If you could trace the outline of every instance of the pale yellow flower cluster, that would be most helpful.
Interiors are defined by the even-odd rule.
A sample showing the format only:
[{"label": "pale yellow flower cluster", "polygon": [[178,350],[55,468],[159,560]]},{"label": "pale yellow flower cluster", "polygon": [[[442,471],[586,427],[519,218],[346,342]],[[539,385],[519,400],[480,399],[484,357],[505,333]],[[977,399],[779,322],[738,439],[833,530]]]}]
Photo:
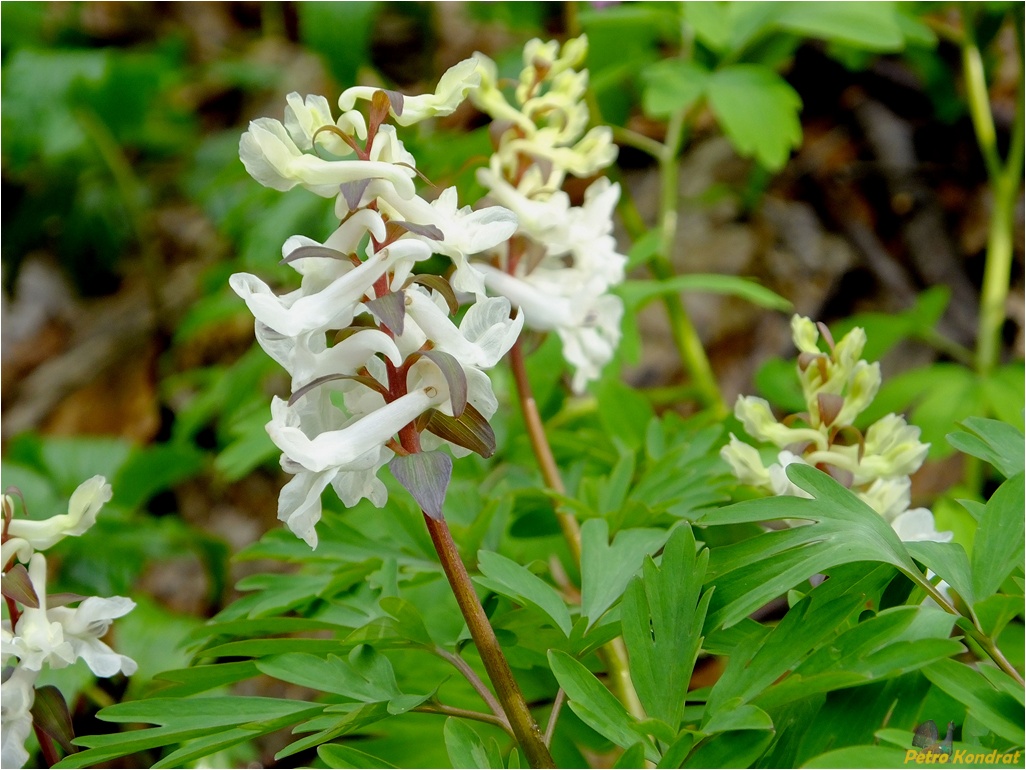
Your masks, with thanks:
[{"label": "pale yellow flower cluster", "polygon": [[[911,476],[924,462],[930,445],[920,442],[920,428],[908,424],[901,415],[889,414],[868,427],[864,434],[852,424],[871,403],[882,382],[878,363],[871,364],[861,358],[867,340],[864,330],[856,327],[835,344],[825,327],[796,314],[791,323],[793,340],[799,351],[797,370],[806,404],[806,411],[777,421],[765,399],[740,395],[735,406],[735,415],[753,439],[778,447],[777,462],[765,465],[758,449],[732,435],[720,454],[741,481],[779,495],[808,496],[788,479],[785,468],[796,461],[822,469],[851,490],[890,523],[902,540],[951,540],[952,532],[937,533],[931,511],[924,508],[910,509]],[[819,349],[821,333],[829,351]]]}]

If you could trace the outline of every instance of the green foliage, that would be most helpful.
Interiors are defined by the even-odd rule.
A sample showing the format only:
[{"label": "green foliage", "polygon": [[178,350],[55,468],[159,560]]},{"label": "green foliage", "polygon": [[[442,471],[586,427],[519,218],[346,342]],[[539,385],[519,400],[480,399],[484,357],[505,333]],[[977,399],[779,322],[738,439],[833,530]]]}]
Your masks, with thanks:
[{"label": "green foliage", "polygon": [[[965,519],[953,543],[901,542],[888,523],[844,486],[812,467],[790,466],[787,477],[810,496],[744,499],[718,454],[727,428],[710,410],[684,420],[662,394],[626,386],[615,366],[583,397],[568,396],[559,339],[525,339],[528,373],[566,491],[544,488],[509,379],[495,373],[500,406],[488,438],[481,423],[456,425],[481,454],[455,462],[447,494],[431,496],[430,513],[447,520],[503,651],[540,724],[553,719],[552,751],[563,766],[582,766],[596,757],[616,767],[888,767],[904,762],[914,728],[927,719],[958,724],[956,749],[1003,752],[1023,747],[1022,641],[1024,572],[1023,367],[1018,361],[981,373],[936,329],[950,295],[934,286],[902,313],[855,313],[830,327],[836,339],[856,325],[867,330],[866,358],[876,360],[907,340],[935,347],[952,358],[889,378],[859,424],[907,411],[938,459],[956,450],[968,455],[966,482],[939,502]],[[279,243],[296,232],[322,240],[337,223],[328,201],[297,191],[281,194],[255,185],[238,161],[238,129],[203,134],[184,93],[218,83],[251,114],[272,90],[291,90],[279,66],[248,58],[211,63],[198,72],[178,38],[126,49],[55,40],[43,3],[4,6],[3,143],[5,182],[14,188],[3,252],[9,282],[24,253],[46,247],[85,291],[106,291],[124,273],[157,202],[180,195],[204,213],[229,254],[200,277],[202,295],[176,326],[161,366],[161,401],[175,407],[170,439],[142,448],[114,438],[52,439],[27,434],[10,440],[2,473],[25,494],[32,519],[63,514],[68,496],[85,477],[104,473],[115,494],[93,529],[52,549],[61,565],[58,589],[104,594],[132,593],[140,605],[117,625],[117,649],[139,661],[124,701],[99,711],[111,733],[80,737],[58,767],[146,763],[160,768],[219,763],[274,733],[278,762],[359,768],[415,766],[515,768],[525,761],[483,696],[484,665],[446,582],[419,509],[391,478],[387,506],[325,504],[316,551],[279,529],[243,550],[239,598],[220,608],[228,578],[227,545],[173,515],[151,516],[181,485],[199,479],[220,487],[276,470],[279,452],[266,433],[269,396],[284,389],[282,369],[257,348],[173,373],[170,359],[249,315],[225,285],[229,273],[248,269],[287,289],[294,276],[276,263]],[[918,6],[888,2],[632,3],[572,9],[588,36],[595,122],[635,127],[643,117],[689,133],[710,123],[768,180],[802,143],[801,99],[786,79],[788,63],[807,40],[850,67],[868,67],[879,54],[899,54],[918,71],[941,114],[953,120],[965,107]],[[384,75],[367,72],[386,9],[371,3],[297,5],[294,34],[341,86]],[[617,291],[627,310],[618,362],[639,360],[644,344],[634,317],[648,303],[700,291],[741,298],[760,308],[788,312],[790,302],[747,277],[691,274],[626,281]],[[454,183],[468,203],[483,192],[473,174],[491,151],[487,126],[453,134],[441,124],[403,136],[424,174],[440,188]],[[216,615],[207,622],[177,615],[132,592],[154,563],[188,559],[202,566]],[[469,16],[526,38],[556,24],[558,8],[544,3],[470,4]],[[789,413],[806,409],[790,362],[771,361],[756,376],[760,392]],[[632,245],[629,268],[658,266],[666,222],[662,216]],[[80,664],[45,675],[70,704],[95,684]],[[620,692],[608,643],[622,637],[637,702]],[[424,468],[402,461],[397,476],[424,505]],[[579,522],[581,564],[562,540],[557,514]],[[239,696],[256,682],[289,688],[298,699]],[[989,42],[1006,9],[981,9],[977,36]],[[500,78],[517,71],[518,52],[500,60]],[[668,130],[665,165],[677,173]],[[280,20],[264,8],[265,35]],[[707,666],[723,672],[698,686]],[[562,689],[568,707],[549,709]]]},{"label": "green foliage", "polygon": [[659,568],[650,558],[644,562],[643,577],[635,577],[627,587],[621,614],[624,636],[630,657],[632,679],[648,715],[663,721],[674,731],[680,726],[693,667],[702,643],[701,631],[712,590],[701,593],[708,559],[708,549],[698,554],[690,527],[685,524],[676,528],[665,546]]}]

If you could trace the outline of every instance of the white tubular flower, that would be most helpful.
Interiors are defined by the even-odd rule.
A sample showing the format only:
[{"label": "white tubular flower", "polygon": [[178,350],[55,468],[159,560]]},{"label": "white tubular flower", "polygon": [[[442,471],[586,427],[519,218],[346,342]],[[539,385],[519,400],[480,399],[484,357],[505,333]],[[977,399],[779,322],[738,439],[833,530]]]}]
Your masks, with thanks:
[{"label": "white tubular flower", "polygon": [[484,294],[483,277],[469,261],[470,257],[493,248],[509,239],[517,229],[517,218],[514,213],[500,206],[493,206],[475,211],[468,206],[458,207],[456,187],[447,188],[431,203],[417,196],[409,199],[399,198],[384,186],[371,186],[379,195],[379,208],[393,218],[419,225],[437,228],[441,237],[437,239],[415,233],[410,237],[422,239],[434,252],[450,257],[455,267],[450,283],[455,290],[480,296]]},{"label": "white tubular flower", "polygon": [[392,337],[377,329],[366,328],[355,332],[331,347],[327,347],[323,335],[308,335],[303,338],[285,338],[295,344],[289,354],[285,368],[292,374],[294,391],[320,378],[332,375],[354,375],[373,355],[382,354],[395,366],[401,365],[403,356]]},{"label": "white tubular flower", "polygon": [[907,510],[910,504],[911,494],[911,481],[908,476],[901,477],[876,479],[867,489],[858,493],[859,497],[890,523]]},{"label": "white tubular flower", "polygon": [[0,763],[5,768],[23,768],[29,757],[24,745],[33,725],[31,711],[35,697],[34,686],[39,673],[17,665],[10,672],[0,685],[3,700],[0,704],[0,734]]},{"label": "white tubular flower", "polygon": [[486,284],[491,291],[509,299],[511,303],[523,310],[525,323],[528,327],[543,331],[556,331],[562,341],[564,357],[575,369],[571,388],[578,393],[583,392],[588,382],[599,377],[601,370],[611,359],[620,338],[620,323],[623,312],[622,302],[618,297],[578,284],[568,284],[576,278],[569,270],[563,276],[554,271],[532,273],[527,279],[521,279],[487,265],[483,265]]},{"label": "white tubular flower", "polygon": [[71,643],[65,639],[62,624],[48,617],[46,593],[47,566],[45,556],[36,552],[30,559],[28,569],[30,580],[39,602],[39,607],[24,607],[22,614],[12,632],[5,630],[2,640],[2,653],[5,658],[11,654],[19,659],[21,667],[38,672],[45,663],[54,668],[62,668],[74,662],[77,656]]},{"label": "white tubular flower", "polygon": [[488,168],[479,168],[476,173],[477,180],[489,190],[489,198],[500,206],[510,209],[515,214],[518,224],[518,231],[543,244],[558,244],[566,250],[568,238],[564,232],[568,224],[568,218],[571,207],[569,197],[565,192],[552,190],[537,199],[530,198],[521,189],[510,184],[504,177],[498,156],[493,155]]},{"label": "white tubular flower", "polygon": [[411,287],[407,294],[407,309],[409,315],[434,344],[436,349],[453,355],[463,366],[484,369],[493,368],[516,340],[524,324],[523,313],[518,313],[515,318],[510,319],[510,301],[504,297],[487,298],[472,305],[467,311],[458,329],[443,310],[439,308],[426,292],[418,287]]},{"label": "white tubular flower", "polygon": [[[348,261],[326,257],[307,257],[291,263],[305,276],[300,289],[279,297],[258,277],[245,273],[237,273],[230,277],[230,286],[246,303],[256,320],[280,334],[291,336],[346,327],[351,323],[358,304],[372,289],[376,281],[390,270],[396,275],[407,274],[414,263],[431,255],[431,248],[419,240],[404,238],[374,253],[356,267]],[[384,226],[376,212],[365,210],[349,218],[324,245],[343,253],[349,253],[353,250],[346,247],[354,236],[358,239],[365,231],[359,228],[373,223],[371,234],[384,239]],[[320,245],[309,239],[295,237],[286,242],[286,257],[301,246]]]},{"label": "white tubular flower", "polygon": [[864,455],[856,481],[885,476],[907,476],[919,469],[926,457],[930,446],[919,441],[920,428],[908,425],[903,417],[893,414],[889,414],[870,426],[866,433]]},{"label": "white tubular flower", "polygon": [[747,433],[757,440],[769,442],[780,448],[790,445],[808,442],[817,447],[826,447],[826,442],[820,431],[810,428],[789,428],[776,420],[768,402],[764,399],[752,396],[739,396],[735,404],[734,414],[741,421]]},{"label": "white tubular flower", "polygon": [[[44,550],[52,546],[67,536],[79,536],[92,526],[101,507],[112,498],[111,488],[103,476],[95,476],[78,486],[70,498],[68,513],[51,517],[45,520],[12,519],[8,528],[8,533],[11,538],[25,541],[33,550]],[[25,553],[22,547],[19,551],[19,558]],[[5,549],[5,564],[8,557]]]},{"label": "white tubular flower", "polygon": [[949,542],[954,538],[951,531],[940,532],[936,530],[934,517],[931,511],[925,508],[909,509],[896,517],[890,524],[902,542],[930,541],[937,542]]},{"label": "white tubular flower", "polygon": [[[326,98],[289,94],[284,125],[265,119],[253,123],[240,144],[240,154],[250,173],[264,184],[283,190],[300,183],[322,196],[335,196],[335,212],[343,223],[323,244],[295,235],[283,247],[284,258],[302,277],[300,288],[279,297],[257,276],[237,273],[229,281],[256,318],[255,333],[260,346],[292,376],[292,398],[272,400],[268,433],[281,452],[281,468],[295,477],[280,492],[278,517],[311,547],[317,546],[316,526],[322,514],[320,495],[330,484],[347,507],[365,499],[381,507],[388,496],[376,473],[398,452],[418,451],[413,431],[427,430],[417,419],[434,408],[455,419],[478,421],[496,408],[489,380],[479,369],[491,366],[511,347],[523,323],[522,315],[511,319],[508,299],[485,299],[483,279],[468,259],[507,241],[516,232],[515,214],[498,206],[480,212],[458,205],[454,187],[444,191],[431,204],[414,193],[415,160],[398,139],[394,126],[381,123],[387,110],[400,126],[452,112],[481,79],[476,60],[468,60],[447,71],[433,94],[407,98],[388,91],[387,106],[376,88],[348,88],[338,99],[343,114],[334,125]],[[457,329],[443,308],[449,289],[436,284],[440,277],[423,280],[439,289],[435,294],[409,280],[416,263],[436,253],[448,256],[456,267],[449,286],[478,296]],[[479,434],[461,439],[484,455],[493,449]],[[359,100],[371,100],[369,124],[354,108]],[[441,416],[432,429],[461,441]],[[322,151],[345,157],[355,150],[355,160],[324,160],[315,154]],[[452,415],[466,400],[481,414]],[[349,147],[349,137],[365,139],[365,146]]]},{"label": "white tubular flower", "polygon": [[871,404],[877,393],[882,381],[879,363],[875,362],[870,364],[864,361],[858,361],[854,366],[848,380],[847,391],[844,400],[844,405],[832,423],[838,425],[850,425]]},{"label": "white tubular flower", "polygon": [[793,483],[786,474],[786,468],[790,465],[796,463],[806,465],[806,461],[801,457],[785,449],[778,454],[778,462],[770,465],[768,469],[768,474],[770,478],[770,485],[774,494],[806,498],[812,498],[810,494]]},{"label": "white tubular flower", "polygon": [[429,389],[418,389],[386,405],[379,394],[364,388],[364,406],[372,405],[370,409],[347,420],[331,402],[327,387],[303,396],[293,408],[277,397],[272,400],[272,421],[266,426],[269,434],[282,453],[281,464],[284,471],[294,474],[294,478],[283,488],[279,497],[278,518],[314,549],[318,542],[315,526],[322,516],[320,495],[330,483],[344,504],[350,507],[365,497],[378,507],[384,505],[388,493],[376,474],[394,453],[385,446],[385,442],[428,409],[447,398],[447,394],[434,389],[433,397],[428,395]]},{"label": "white tubular flower", "polygon": [[87,598],[76,608],[58,607],[48,610],[46,594],[46,561],[43,554],[37,553],[31,557],[28,569],[31,583],[39,602],[39,607],[24,607],[13,632],[3,629],[3,656],[14,655],[20,660],[19,666],[37,673],[44,664],[56,669],[66,667],[81,657],[97,676],[109,677],[120,671],[128,675],[136,672],[137,666],[130,658],[118,654],[100,640],[107,632],[113,619],[125,615],[135,607],[135,603],[126,597]]},{"label": "white tubular flower", "polygon": [[290,137],[299,149],[305,152],[313,151],[315,142],[318,147],[322,147],[336,156],[346,156],[353,153],[353,148],[332,131],[321,131],[325,127],[334,127],[351,136],[366,140],[367,130],[365,121],[361,113],[354,111],[342,115],[336,124],[333,121],[329,104],[325,97],[318,95],[309,95],[303,100],[298,93],[292,92],[285,97],[287,102],[284,125]]},{"label": "white tubular flower", "polygon": [[729,443],[720,449],[720,457],[730,465],[735,476],[743,483],[768,489],[772,488],[769,472],[764,465],[758,451],[750,445],[739,440],[732,432]]},{"label": "white tubular flower", "polygon": [[[407,126],[430,117],[450,115],[464,101],[468,93],[479,85],[480,79],[476,61],[471,58],[460,62],[447,70],[440,79],[434,94],[414,96],[404,96],[402,100],[402,109],[399,114],[392,108],[388,111],[397,125]],[[338,100],[339,108],[344,112],[352,109],[358,100],[371,100],[376,92],[382,90],[376,87],[358,86],[344,90]]]},{"label": "white tubular flower", "polygon": [[289,459],[308,470],[317,472],[333,468],[349,470],[365,470],[376,462],[381,447],[400,430],[430,408],[440,403],[446,395],[428,388],[411,392],[387,404],[342,429],[325,431],[311,439],[302,429],[296,412],[277,396],[271,401],[272,420],[267,427],[268,432],[274,442]]},{"label": "white tubular flower", "polygon": [[301,151],[281,122],[267,118],[260,118],[251,122],[240,140],[240,157],[249,174],[260,183],[275,190],[286,191],[299,185],[322,197],[338,196],[340,184],[368,179],[384,179],[392,183],[400,196],[411,197],[416,192],[409,170],[386,162],[351,160],[329,161]]},{"label": "white tubular flower", "polygon": [[822,354],[818,346],[819,332],[815,323],[810,319],[796,314],[792,316],[790,324],[792,332],[792,338],[795,345],[800,352],[815,354]]},{"label": "white tubular flower", "polygon": [[77,608],[58,607],[48,611],[48,617],[62,625],[65,637],[72,647],[76,658],[82,658],[97,677],[110,677],[120,672],[130,676],[139,668],[133,659],[119,654],[100,640],[108,631],[113,620],[125,615],[136,607],[135,602],[125,597],[89,597],[80,603]]}]

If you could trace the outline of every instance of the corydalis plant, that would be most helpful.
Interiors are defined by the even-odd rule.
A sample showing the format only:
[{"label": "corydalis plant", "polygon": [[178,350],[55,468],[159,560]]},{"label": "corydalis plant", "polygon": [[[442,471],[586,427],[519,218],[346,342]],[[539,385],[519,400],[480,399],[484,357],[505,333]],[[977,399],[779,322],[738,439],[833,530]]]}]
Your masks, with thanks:
[{"label": "corydalis plant", "polygon": [[[920,428],[908,425],[903,417],[890,413],[862,432],[852,424],[869,405],[879,389],[881,378],[879,364],[860,359],[867,339],[863,329],[856,327],[835,344],[827,328],[797,314],[791,320],[793,340],[799,351],[797,370],[806,404],[806,411],[777,420],[765,399],[740,395],[735,406],[735,414],[751,437],[778,447],[777,462],[765,466],[758,450],[731,434],[730,441],[720,452],[740,480],[778,495],[809,496],[787,478],[785,467],[796,462],[814,466],[837,479],[882,516],[904,541],[928,540],[948,542],[953,533],[936,531],[932,513],[926,508],[910,509],[911,475],[922,465],[930,446],[919,441]],[[826,353],[819,347],[820,333],[828,346]]]},{"label": "corydalis plant", "polygon": [[[111,488],[100,475],[81,483],[70,499],[68,513],[40,521],[16,516],[13,498],[3,496],[2,562],[4,566],[2,583],[7,615],[0,629],[0,665],[4,666],[2,689],[2,767],[22,768],[29,758],[23,743],[34,727],[48,764],[55,763],[54,740],[71,750],[70,717],[61,693],[50,685],[40,689],[42,700],[37,704],[36,682],[43,668],[61,669],[83,659],[96,676],[110,677],[120,672],[130,676],[137,668],[135,661],[114,651],[102,641],[113,620],[130,612],[136,604],[126,597],[101,598],[72,595],[47,595],[47,559],[42,552],[68,536],[80,536],[94,524],[98,513],[111,496]],[[65,605],[79,603],[75,609]]]},{"label": "corydalis plant", "polygon": [[[447,72],[434,95],[413,97],[362,87],[347,89],[339,98],[342,115],[334,121],[325,97],[288,95],[284,124],[266,118],[253,121],[240,142],[240,158],[255,180],[279,190],[301,185],[322,196],[333,196],[340,225],[323,244],[299,235],[285,241],[283,259],[303,277],[299,289],[277,297],[261,279],[245,273],[232,276],[231,285],[255,315],[258,343],[293,377],[290,399],[274,398],[268,432],[282,453],[281,466],[294,477],[281,492],[278,517],[314,548],[321,493],[330,484],[347,507],[365,498],[380,508],[387,496],[377,471],[387,463],[428,514],[438,517],[452,462],[445,454],[413,455],[445,445],[457,456],[473,450],[487,457],[495,448],[488,422],[497,405],[485,370],[494,366],[515,341],[523,322],[520,315],[511,318],[509,300],[483,297],[483,276],[467,261],[471,255],[506,241],[517,227],[514,214],[497,206],[480,212],[458,207],[454,187],[446,190],[430,203],[415,193],[415,161],[386,120],[404,124],[451,112],[479,79],[473,61],[467,60]],[[455,266],[450,281],[434,275],[416,276],[416,264],[436,253],[449,256]],[[457,326],[450,317],[459,309],[454,288],[479,297]],[[353,107],[360,101],[370,102],[367,117]]]},{"label": "corydalis plant", "polygon": [[491,130],[495,150],[488,167],[478,170],[478,179],[489,191],[489,200],[516,213],[519,224],[515,238],[489,253],[490,263],[482,266],[488,291],[508,298],[524,311],[526,326],[541,331],[555,331],[561,339],[565,359],[574,367],[573,390],[581,392],[611,358],[619,341],[623,308],[621,300],[607,291],[623,280],[626,257],[618,252],[612,234],[612,213],[620,194],[619,186],[601,177],[586,189],[583,206],[573,206],[562,188],[567,174],[588,178],[614,162],[617,153],[609,127],[595,127],[585,132],[590,117],[584,99],[588,81],[588,70],[578,71],[587,51],[587,39],[584,35],[559,46],[556,41],[529,40],[523,52],[523,67],[512,105],[500,90],[494,62],[476,53],[482,86],[470,94],[473,103],[493,118]]},{"label": "corydalis plant", "polygon": [[[494,437],[487,420],[498,408],[487,373],[515,342],[524,322],[521,314],[512,317],[509,299],[484,297],[484,279],[468,259],[509,239],[517,228],[514,213],[497,206],[479,212],[457,207],[455,190],[449,188],[430,203],[416,194],[414,161],[386,119],[403,124],[450,112],[480,80],[474,62],[467,60],[445,73],[434,95],[407,98],[397,93],[359,87],[346,90],[338,99],[342,115],[334,122],[324,97],[289,95],[284,124],[266,118],[253,122],[239,144],[243,163],[256,180],[280,190],[300,185],[334,200],[340,226],[323,244],[298,235],[283,246],[284,260],[302,276],[300,288],[279,298],[255,275],[235,274],[230,283],[256,317],[256,337],[265,351],[288,371],[293,381],[289,400],[273,398],[268,433],[282,451],[281,466],[294,477],[280,493],[278,516],[313,548],[318,544],[315,526],[321,515],[321,494],[330,483],[347,507],[364,498],[381,507],[388,496],[377,474],[384,463],[419,504],[438,557],[499,699],[494,716],[516,737],[532,767],[553,767],[551,756],[501,650],[442,516],[442,506],[452,467],[451,456],[436,449],[444,444],[457,456],[474,450],[486,457],[494,451]],[[447,255],[455,265],[450,279],[415,273],[416,264],[435,253]],[[451,319],[458,309],[455,289],[472,293],[477,300],[457,326]],[[359,101],[370,102],[367,117],[352,107]]]}]

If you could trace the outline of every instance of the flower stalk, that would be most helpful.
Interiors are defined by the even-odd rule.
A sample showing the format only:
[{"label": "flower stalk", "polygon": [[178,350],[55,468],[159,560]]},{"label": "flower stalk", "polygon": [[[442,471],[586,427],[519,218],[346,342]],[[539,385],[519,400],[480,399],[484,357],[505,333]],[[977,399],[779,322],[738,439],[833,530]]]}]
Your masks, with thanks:
[{"label": "flower stalk", "polygon": [[[547,489],[564,496],[566,490],[545,431],[525,366],[521,343],[519,339],[511,349],[509,355],[521,409],[533,449]],[[627,651],[622,639],[617,638],[600,647],[600,654],[607,668],[611,691],[633,716],[643,720],[646,715],[630,676]],[[575,564],[579,567],[581,562],[581,539],[580,526],[574,516],[562,510],[557,501],[556,516],[562,533],[570,549]]]},{"label": "flower stalk", "polygon": [[[975,10],[963,7],[962,62],[970,115],[992,189],[993,204],[988,231],[975,364],[978,372],[986,375],[997,365],[1000,353],[1001,329],[1005,319],[1013,250],[1013,216],[1023,172],[1024,130],[1025,113],[1023,91],[1023,71],[1020,65],[1015,121],[1007,157],[1002,161],[997,145],[996,131],[990,105],[982,57],[975,35]],[[1024,50],[1022,20],[1018,14],[1014,14],[1016,45],[1020,61]]]},{"label": "flower stalk", "polygon": [[481,657],[513,733],[533,768],[551,768],[555,766],[546,744],[507,662],[474,588],[445,521],[424,514],[425,523],[449,583]]}]

